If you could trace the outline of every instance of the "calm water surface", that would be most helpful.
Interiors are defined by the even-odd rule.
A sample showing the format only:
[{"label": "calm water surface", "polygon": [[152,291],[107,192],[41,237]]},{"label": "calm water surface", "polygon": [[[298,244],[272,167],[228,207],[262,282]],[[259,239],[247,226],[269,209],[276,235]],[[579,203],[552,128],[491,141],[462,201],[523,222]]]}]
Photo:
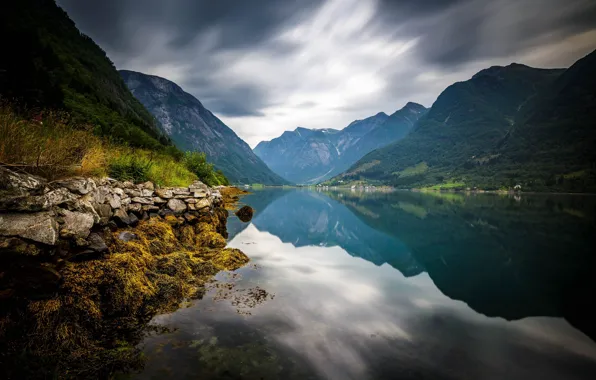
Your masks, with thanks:
[{"label": "calm water surface", "polygon": [[148,336],[141,345],[148,359],[145,370],[134,378],[147,379],[596,379],[596,312],[593,303],[596,292],[595,233],[596,197],[581,196],[510,196],[448,194],[331,192],[327,193],[304,190],[261,190],[242,199],[257,210],[251,223],[242,223],[235,217],[229,218],[229,246],[242,249],[253,261],[233,274],[224,273],[203,300],[195,301],[177,312],[156,317],[154,323],[169,327],[171,332]]}]

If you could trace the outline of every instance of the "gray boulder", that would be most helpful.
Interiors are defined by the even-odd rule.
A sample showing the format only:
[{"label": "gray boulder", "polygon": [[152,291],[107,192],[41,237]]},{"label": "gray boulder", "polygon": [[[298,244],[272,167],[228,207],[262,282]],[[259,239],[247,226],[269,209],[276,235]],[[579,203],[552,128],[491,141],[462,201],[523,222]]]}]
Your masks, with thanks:
[{"label": "gray boulder", "polygon": [[69,203],[68,206],[69,210],[73,211],[77,211],[93,215],[94,223],[99,223],[100,217],[93,206],[93,197],[89,194],[82,197],[77,200],[73,203]]},{"label": "gray boulder", "polygon": [[[85,213],[79,212],[74,212],[67,210],[63,210],[64,223],[61,230],[61,235],[72,236],[72,237],[85,239],[89,236],[91,228],[93,227],[94,222],[94,218],[92,214]],[[62,231],[67,230],[64,232]]]},{"label": "gray boulder", "polygon": [[165,204],[167,201],[164,199],[160,197],[153,197],[152,199],[155,204]]},{"label": "gray boulder", "polygon": [[153,202],[152,198],[137,197],[133,197],[135,198],[132,198],[132,202],[136,203],[145,204],[153,204]]},{"label": "gray boulder", "polygon": [[41,212],[30,214],[0,214],[0,236],[16,236],[49,245],[55,245],[58,238],[57,223],[49,212]]},{"label": "gray boulder", "polygon": [[134,189],[124,189],[125,193],[131,197],[140,197],[141,195],[141,191]]},{"label": "gray boulder", "polygon": [[168,199],[173,198],[174,195],[172,190],[170,189],[157,189],[155,192],[157,196],[158,196],[161,198]]},{"label": "gray boulder", "polygon": [[106,200],[109,205],[114,209],[120,208],[122,206],[121,201],[121,197],[116,194],[109,194],[106,196]]},{"label": "gray boulder", "polygon": [[181,213],[187,210],[187,207],[185,202],[179,199],[170,199],[167,204],[168,208],[176,213]]},{"label": "gray boulder", "polygon": [[139,203],[131,203],[128,207],[128,211],[137,213],[141,213],[142,209],[142,205]]},{"label": "gray boulder", "polygon": [[127,231],[123,231],[118,235],[118,239],[124,241],[124,242],[128,242],[136,240],[138,240],[138,236],[135,234],[131,232]]},{"label": "gray boulder", "polygon": [[79,177],[70,178],[65,180],[55,181],[54,184],[66,188],[72,192],[82,195],[85,195],[91,192],[94,192],[97,188],[96,184],[92,179]]},{"label": "gray boulder", "polygon": [[151,181],[147,181],[147,182],[140,184],[139,186],[140,188],[152,191],[156,190],[154,185]]},{"label": "gray boulder", "polygon": [[100,218],[110,218],[112,215],[112,210],[109,204],[93,204],[93,206]]},{"label": "gray boulder", "polygon": [[208,207],[212,207],[212,203],[211,199],[207,198],[202,198],[204,199],[200,199],[195,205],[195,208],[198,210]]},{"label": "gray boulder", "polygon": [[113,217],[114,220],[118,226],[123,227],[130,225],[131,221],[127,213],[122,209],[117,209],[114,214]]},{"label": "gray boulder", "polygon": [[108,251],[109,249],[102,237],[99,234],[95,233],[91,233],[87,239],[89,243],[88,248],[89,249],[95,252],[100,253],[104,253]]},{"label": "gray boulder", "polygon": [[45,180],[39,177],[27,174],[21,173],[17,173],[3,167],[0,167],[0,190],[34,191],[39,190],[43,187],[46,182]]},{"label": "gray boulder", "polygon": [[51,190],[42,195],[32,196],[25,195],[17,196],[4,195],[0,194],[0,210],[7,211],[33,212],[47,210],[54,206],[70,202],[76,201],[76,197],[64,188],[57,188],[59,189]]},{"label": "gray boulder", "polygon": [[105,201],[106,197],[110,192],[110,188],[111,187],[103,185],[105,186],[100,186],[93,192],[93,196],[94,200],[97,204],[103,204]]},{"label": "gray boulder", "polygon": [[192,192],[207,192],[209,189],[209,187],[205,184],[200,181],[194,181],[189,187],[189,191]]},{"label": "gray boulder", "polygon": [[204,198],[209,196],[208,192],[202,191],[195,191],[192,193],[193,197],[198,198]]},{"label": "gray boulder", "polygon": [[129,221],[130,226],[137,226],[139,222],[139,220],[137,216],[131,212],[128,213],[129,220],[130,222]]}]

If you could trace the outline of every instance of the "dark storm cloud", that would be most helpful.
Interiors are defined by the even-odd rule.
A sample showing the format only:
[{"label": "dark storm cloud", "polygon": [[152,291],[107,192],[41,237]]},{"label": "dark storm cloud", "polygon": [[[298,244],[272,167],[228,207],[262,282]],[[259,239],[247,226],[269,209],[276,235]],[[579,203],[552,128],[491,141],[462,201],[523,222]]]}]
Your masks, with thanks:
[{"label": "dark storm cloud", "polygon": [[260,0],[256,1],[238,0],[108,0],[97,1],[58,0],[58,4],[65,8],[79,27],[111,48],[120,52],[145,48],[134,43],[134,31],[141,28],[145,30],[153,28],[157,31],[165,29],[172,33],[170,44],[175,48],[184,48],[202,34],[212,32],[217,33],[216,49],[248,47],[265,40],[273,34],[290,18],[310,10],[323,0]]},{"label": "dark storm cloud", "polygon": [[539,47],[556,39],[561,39],[595,29],[596,25],[596,0],[543,0],[539,1],[501,0],[488,1],[478,0],[436,0],[428,2],[389,0],[382,0],[379,15],[388,29],[394,28],[397,34],[416,36],[420,39],[417,51],[421,58],[429,63],[451,68],[471,61],[515,55],[521,51]]},{"label": "dark storm cloud", "polygon": [[[167,35],[167,40],[161,47],[165,50],[144,58],[146,68],[166,61],[170,63],[192,63],[191,75],[179,80],[179,84],[199,98],[214,112],[226,116],[261,116],[260,109],[269,105],[264,89],[249,83],[217,82],[214,77],[221,65],[217,55],[227,51],[249,50],[275,36],[279,29],[307,14],[321,4],[322,0],[262,0],[254,1],[232,0],[109,0],[98,1],[58,0],[58,4],[64,8],[82,31],[88,34],[106,50],[118,66],[129,68],[130,62],[153,48],[161,35]],[[273,54],[287,54],[295,48],[290,44],[277,42]],[[199,57],[192,43],[204,37],[207,42]]]},{"label": "dark storm cloud", "polygon": [[[266,90],[255,86],[237,85],[223,88],[218,82],[212,83],[202,80],[192,80],[186,83],[189,85],[187,91],[194,93],[204,102],[209,103],[209,109],[217,114],[231,117],[246,116],[264,116],[260,109],[263,105],[268,104]],[[212,90],[219,87],[217,91]]]},{"label": "dark storm cloud", "polygon": [[454,82],[468,79],[476,72],[489,66],[508,64],[514,61],[540,67],[566,66],[596,47],[596,0],[101,0],[57,0],[79,27],[102,47],[118,68],[134,70],[164,77],[175,82],[219,116],[254,147],[258,141],[279,136],[285,130],[293,130],[297,124],[315,128],[343,128],[351,122],[384,111],[390,114],[411,100],[429,107],[443,89]]}]

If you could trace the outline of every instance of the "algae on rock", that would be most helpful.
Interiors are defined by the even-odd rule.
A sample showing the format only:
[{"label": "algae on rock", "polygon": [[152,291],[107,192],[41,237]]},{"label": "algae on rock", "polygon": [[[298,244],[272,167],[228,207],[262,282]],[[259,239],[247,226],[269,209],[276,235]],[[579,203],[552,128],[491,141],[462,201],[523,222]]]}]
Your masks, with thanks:
[{"label": "algae on rock", "polygon": [[[129,229],[137,238],[125,241],[118,238],[123,231],[116,231],[105,236],[110,253],[100,259],[77,262],[66,262],[59,272],[63,279],[56,293],[47,299],[29,300],[12,300],[7,313],[0,315],[0,349],[9,357],[24,359],[31,370],[43,372],[47,368],[35,366],[40,362],[52,364],[53,370],[60,374],[68,373],[70,377],[81,377],[141,366],[140,352],[133,347],[141,341],[144,327],[156,313],[175,311],[184,300],[203,296],[205,283],[220,270],[235,270],[250,260],[240,250],[224,249],[225,240],[216,230],[222,222],[217,217],[209,216],[211,224],[204,220],[195,226],[172,224],[177,218],[166,220],[158,218],[140,222],[137,227]],[[15,363],[13,368],[22,368],[25,362]],[[24,340],[22,331],[31,331]]]}]

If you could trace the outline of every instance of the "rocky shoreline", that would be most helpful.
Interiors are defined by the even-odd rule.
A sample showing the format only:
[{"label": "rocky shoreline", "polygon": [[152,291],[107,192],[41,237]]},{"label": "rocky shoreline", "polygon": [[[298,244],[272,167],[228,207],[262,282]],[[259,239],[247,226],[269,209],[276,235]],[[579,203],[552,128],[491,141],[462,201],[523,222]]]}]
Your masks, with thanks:
[{"label": "rocky shoreline", "polygon": [[250,260],[239,250],[226,248],[226,222],[228,214],[222,193],[227,188],[211,188],[198,181],[188,187],[162,188],[150,182],[136,184],[109,179],[77,178],[48,182],[40,178],[0,168],[0,301],[0,366],[10,378],[19,376],[18,369],[29,368],[26,378],[46,377],[49,371],[57,377],[84,377],[91,372],[106,374],[142,365],[140,354],[136,348],[150,319],[158,313],[176,310],[184,300],[202,297],[206,284],[218,271],[238,269]]}]

